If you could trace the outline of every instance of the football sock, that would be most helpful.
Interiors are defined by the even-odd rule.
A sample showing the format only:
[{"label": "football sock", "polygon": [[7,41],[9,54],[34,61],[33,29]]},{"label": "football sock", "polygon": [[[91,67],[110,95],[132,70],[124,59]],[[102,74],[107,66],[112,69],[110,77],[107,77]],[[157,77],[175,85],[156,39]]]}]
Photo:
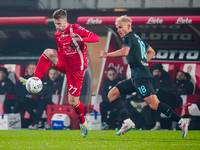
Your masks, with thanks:
[{"label": "football sock", "polygon": [[115,100],[111,102],[112,106],[117,109],[117,110],[121,116],[123,120],[130,118],[124,106],[123,100],[119,98],[115,99]]},{"label": "football sock", "polygon": [[158,106],[157,110],[161,112],[167,116],[168,117],[172,119],[173,120],[178,122],[181,118],[178,114],[167,105],[161,102],[158,104]]},{"label": "football sock", "polygon": [[84,111],[84,105],[79,101],[78,103],[74,108],[75,111],[79,120],[79,123],[82,124],[85,122]]},{"label": "football sock", "polygon": [[37,66],[35,70],[34,77],[37,77],[41,79],[43,76],[47,71],[49,67],[50,63],[49,58],[43,53],[40,58],[38,62]]},{"label": "football sock", "polygon": [[160,122],[161,120],[161,116],[160,118],[161,112],[159,111],[153,110],[153,112],[155,119],[156,122]]}]

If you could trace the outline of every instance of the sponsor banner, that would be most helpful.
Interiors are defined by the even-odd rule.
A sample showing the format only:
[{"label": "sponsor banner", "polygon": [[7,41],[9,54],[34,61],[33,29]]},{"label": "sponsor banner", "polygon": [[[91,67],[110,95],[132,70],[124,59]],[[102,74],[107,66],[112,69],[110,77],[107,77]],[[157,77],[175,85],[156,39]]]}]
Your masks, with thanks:
[{"label": "sponsor banner", "polygon": [[43,24],[47,25],[48,24],[47,19],[49,19],[45,16],[30,16],[28,17],[0,17],[0,23],[1,25],[14,24]]},{"label": "sponsor banner", "polygon": [[165,60],[172,61],[185,61],[183,62],[190,61],[200,61],[200,50],[198,49],[194,49],[190,48],[192,49],[187,48],[189,49],[183,48],[154,48],[154,49],[156,53],[156,54],[153,58],[152,60],[163,61],[163,60],[167,61]]},{"label": "sponsor banner", "polygon": [[169,42],[173,42],[170,44],[174,44],[176,42],[180,44],[190,43],[190,42],[194,44],[199,45],[198,43],[200,40],[200,25],[196,24],[197,25],[133,25],[133,31],[135,31],[143,40],[160,44],[169,44]]},{"label": "sponsor banner", "polygon": [[153,60],[160,61],[200,61],[200,26],[199,24],[191,25],[150,25],[144,24],[146,25],[134,25],[133,27],[133,31],[134,31],[144,40],[155,50],[156,54]]},{"label": "sponsor banner", "polygon": [[[134,25],[135,24],[193,24],[200,23],[200,16],[129,16],[132,20]],[[77,23],[82,24],[92,25],[99,24],[114,24],[116,19],[119,16],[82,16],[77,18]]]}]

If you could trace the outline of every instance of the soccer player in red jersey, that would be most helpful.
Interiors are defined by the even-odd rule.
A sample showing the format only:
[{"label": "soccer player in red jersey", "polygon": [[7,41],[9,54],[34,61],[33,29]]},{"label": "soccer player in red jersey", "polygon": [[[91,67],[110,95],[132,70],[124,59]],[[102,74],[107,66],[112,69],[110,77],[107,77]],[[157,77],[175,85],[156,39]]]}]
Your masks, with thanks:
[{"label": "soccer player in red jersey", "polygon": [[[77,24],[69,24],[67,20],[67,11],[62,9],[58,9],[53,14],[53,19],[56,30],[55,35],[56,43],[57,41],[58,50],[49,48],[44,51],[39,60],[35,72],[34,76],[41,79],[46,72],[50,66],[52,66],[62,73],[66,74],[67,82],[67,86],[69,95],[68,99],[69,103],[74,109],[78,117],[82,136],[86,138],[87,132],[87,123],[84,116],[84,106],[79,100],[83,79],[84,71],[87,67],[86,42],[99,42],[99,37],[95,34],[89,31]],[[26,82],[25,80],[21,82]]]}]

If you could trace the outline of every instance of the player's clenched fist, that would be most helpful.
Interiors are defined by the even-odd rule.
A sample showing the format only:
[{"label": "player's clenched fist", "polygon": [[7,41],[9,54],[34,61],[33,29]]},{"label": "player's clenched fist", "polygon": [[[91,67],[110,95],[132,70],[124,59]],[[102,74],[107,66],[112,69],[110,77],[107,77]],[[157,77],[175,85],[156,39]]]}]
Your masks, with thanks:
[{"label": "player's clenched fist", "polygon": [[107,56],[107,52],[106,52],[102,50],[100,52],[100,58],[103,58],[101,57],[106,58]]},{"label": "player's clenched fist", "polygon": [[83,41],[83,40],[80,35],[73,33],[71,33],[71,37],[75,39],[77,41]]}]

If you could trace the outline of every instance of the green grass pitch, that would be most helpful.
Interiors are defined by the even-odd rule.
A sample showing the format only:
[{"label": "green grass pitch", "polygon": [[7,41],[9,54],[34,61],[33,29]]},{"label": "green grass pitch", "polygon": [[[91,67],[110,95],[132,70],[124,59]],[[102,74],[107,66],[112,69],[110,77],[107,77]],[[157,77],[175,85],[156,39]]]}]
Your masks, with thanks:
[{"label": "green grass pitch", "polygon": [[50,150],[88,150],[92,149],[97,150],[129,150],[139,149],[137,150],[143,149],[147,150],[151,149],[164,150],[162,149],[170,150],[174,149],[175,150],[200,150],[200,131],[189,131],[187,137],[184,139],[182,139],[182,131],[163,130],[159,131],[150,131],[144,130],[140,131],[136,130],[132,130],[125,134],[126,135],[117,136],[114,134],[118,131],[111,130],[93,131],[89,131],[87,138],[82,138],[80,130],[0,130],[0,150],[24,150],[28,149],[37,150],[43,149]]}]

